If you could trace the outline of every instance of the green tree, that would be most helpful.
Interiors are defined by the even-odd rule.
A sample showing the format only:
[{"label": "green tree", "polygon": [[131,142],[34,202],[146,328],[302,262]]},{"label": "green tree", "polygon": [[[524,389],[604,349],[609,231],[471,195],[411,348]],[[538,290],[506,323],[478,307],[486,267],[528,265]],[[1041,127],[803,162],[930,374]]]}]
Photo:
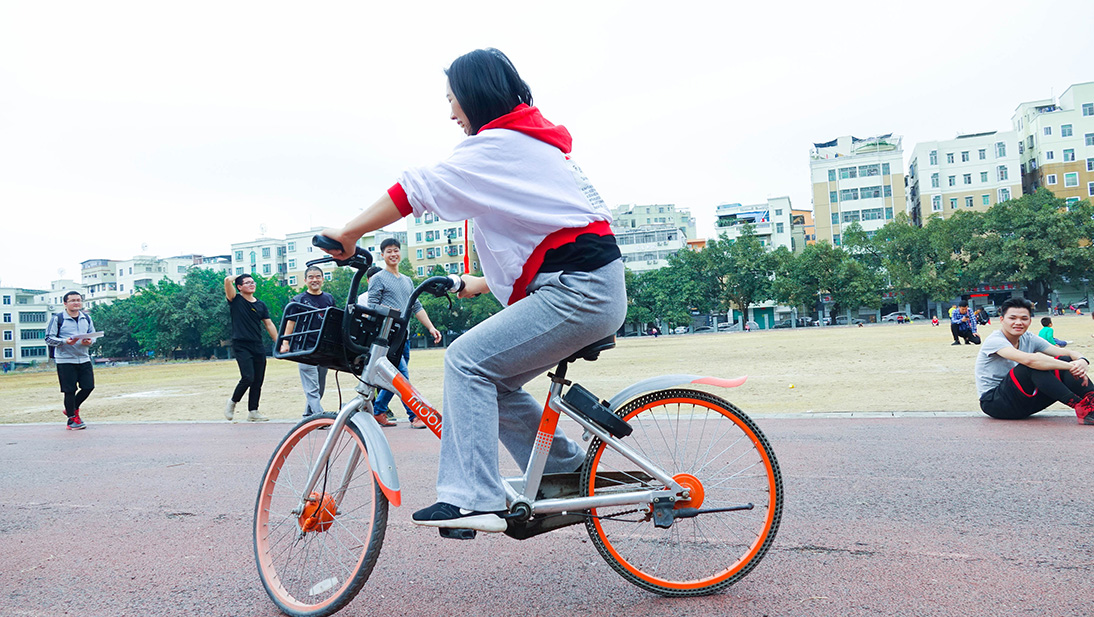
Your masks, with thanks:
[{"label": "green tree", "polygon": [[1027,287],[1029,298],[1045,308],[1051,293],[1067,280],[1077,280],[1094,269],[1094,253],[1090,245],[1094,232],[1094,208],[1087,200],[1068,205],[1065,200],[1042,188],[1035,193],[994,205],[984,216],[981,233],[973,235],[966,248],[970,255],[969,268],[983,282],[1012,282]]},{"label": "green tree", "polygon": [[775,264],[770,253],[757,236],[752,225],[747,223],[742,226],[740,235],[732,241],[723,233],[720,237],[708,243],[701,253],[708,280],[715,283],[714,298],[715,308],[723,312],[735,307],[745,315],[752,304],[771,299],[774,295],[773,286],[773,276]]},{"label": "green tree", "polygon": [[134,336],[132,327],[129,322],[129,313],[124,300],[108,304],[101,304],[91,308],[89,312],[97,329],[103,331],[106,335],[96,340],[90,351],[98,356],[109,358],[134,358],[141,355],[141,347]]},{"label": "green tree", "polygon": [[255,297],[267,305],[271,321],[278,327],[285,307],[297,293],[293,288],[282,284],[276,277],[265,277],[258,275],[254,275],[256,286]]}]

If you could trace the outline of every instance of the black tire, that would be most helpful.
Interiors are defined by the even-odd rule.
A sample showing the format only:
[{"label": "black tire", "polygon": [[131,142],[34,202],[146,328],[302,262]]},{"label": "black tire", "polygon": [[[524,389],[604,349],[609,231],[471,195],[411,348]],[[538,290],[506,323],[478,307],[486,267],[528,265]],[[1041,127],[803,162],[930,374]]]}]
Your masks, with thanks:
[{"label": "black tire", "polygon": [[[325,496],[314,501],[310,512],[316,515],[310,522],[292,512],[298,505],[303,485],[335,418],[334,414],[324,413],[304,419],[288,433],[275,450],[263,475],[254,513],[253,540],[256,562],[261,580],[270,598],[284,613],[297,617],[318,617],[334,614],[353,599],[368,578],[376,562],[385,536],[388,502],[372,472],[362,436],[355,425],[348,423],[335,443],[326,470],[320,476],[312,495]],[[355,451],[359,455],[350,481],[346,487],[338,486]],[[340,496],[337,508],[332,504]]]},{"label": "black tire", "polygon": [[[629,581],[645,589],[666,596],[695,596],[718,592],[744,577],[762,560],[776,536],[782,514],[783,486],[778,463],[765,436],[743,412],[724,399],[704,392],[685,389],[671,389],[649,393],[634,399],[616,412],[635,429],[623,442],[693,489],[688,502],[677,502],[676,508],[713,509],[752,504],[751,510],[703,513],[691,518],[676,518],[670,528],[655,528],[650,508],[636,505],[592,509],[585,525],[595,547],[612,568]],[[594,438],[581,471],[581,494],[590,496],[647,488],[660,488],[663,484],[640,472],[632,462]]]}]

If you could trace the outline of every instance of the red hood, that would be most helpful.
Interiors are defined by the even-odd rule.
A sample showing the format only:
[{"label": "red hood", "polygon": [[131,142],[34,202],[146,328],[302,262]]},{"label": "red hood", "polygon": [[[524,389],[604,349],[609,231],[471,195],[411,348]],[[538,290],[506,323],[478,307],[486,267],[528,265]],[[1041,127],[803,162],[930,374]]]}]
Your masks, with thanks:
[{"label": "red hood", "polygon": [[480,128],[480,133],[485,130],[499,128],[517,131],[558,148],[565,154],[570,154],[572,146],[572,138],[568,130],[563,126],[553,124],[545,119],[536,107],[531,107],[525,104],[519,104],[513,111],[494,120]]}]

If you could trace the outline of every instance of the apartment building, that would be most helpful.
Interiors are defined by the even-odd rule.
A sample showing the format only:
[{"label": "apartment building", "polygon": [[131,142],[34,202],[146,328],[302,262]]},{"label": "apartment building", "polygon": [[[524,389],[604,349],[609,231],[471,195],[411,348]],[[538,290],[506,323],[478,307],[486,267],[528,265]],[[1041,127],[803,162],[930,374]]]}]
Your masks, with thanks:
[{"label": "apartment building", "polygon": [[768,198],[765,203],[754,205],[743,205],[739,203],[723,204],[716,207],[716,223],[717,233],[733,240],[739,237],[745,224],[752,224],[753,230],[763,246],[771,248],[782,246],[792,249],[792,211],[790,197],[782,197]]},{"label": "apartment building", "polygon": [[455,222],[443,221],[431,213],[427,212],[420,217],[407,218],[407,242],[403,244],[403,253],[410,261],[416,277],[429,276],[438,265],[446,273],[454,273],[475,272],[479,270],[478,256],[472,240],[473,226],[470,222]]},{"label": "apartment building", "polygon": [[645,205],[625,204],[612,209],[612,229],[626,267],[636,273],[656,269],[666,266],[670,257],[681,249],[689,247],[689,240],[696,237],[696,223],[689,210],[676,208],[675,204],[661,204]]},{"label": "apartment building", "polygon": [[[327,255],[312,244],[312,237],[322,231],[323,227],[315,227],[308,230],[286,234],[285,244],[286,282],[289,286],[300,288],[304,287],[307,263]],[[374,262],[379,262],[379,244],[385,239],[393,237],[399,241],[402,246],[406,246],[406,232],[389,232],[380,230],[366,235],[359,239],[357,245],[371,252]],[[329,264],[321,266],[326,280],[331,280],[336,266]]]},{"label": "apartment building", "polygon": [[157,283],[167,277],[166,266],[157,256],[140,255],[130,259],[117,262],[117,298],[129,297],[139,290]]},{"label": "apartment building", "polygon": [[1019,104],[1011,121],[1019,140],[1019,153],[1023,192],[1030,193],[1043,186],[1068,202],[1091,199],[1094,194],[1094,81],[1071,85],[1057,100],[1047,99]]},{"label": "apartment building", "polygon": [[44,340],[46,327],[49,321],[50,309],[45,303],[41,303],[37,299],[50,292],[45,290],[5,287],[0,289],[0,362],[9,362],[17,364],[29,364],[33,362],[44,362],[48,360],[48,350]]},{"label": "apartment building", "polygon": [[85,300],[84,304],[87,309],[100,304],[109,304],[119,296],[117,285],[117,270],[121,261],[104,259],[91,259],[81,262],[81,277]]},{"label": "apartment building", "polygon": [[288,268],[286,259],[287,249],[286,240],[262,237],[249,242],[235,243],[231,244],[231,263],[232,273],[238,276],[245,273],[267,277],[276,276],[284,285]]},{"label": "apartment building", "polygon": [[815,143],[810,152],[810,170],[813,189],[813,210],[815,218],[816,240],[825,240],[839,246],[843,229],[853,223],[859,223],[867,234],[874,233],[894,217],[894,211],[906,208],[902,142],[902,137],[890,134],[861,139],[851,136],[842,136],[829,142]]},{"label": "apartment building", "polygon": [[921,225],[932,216],[948,218],[958,211],[985,211],[997,203],[1006,201],[1021,194],[1022,185],[1019,161],[1018,134],[1013,131],[992,131],[958,136],[951,140],[922,142],[914,147],[908,170],[907,210],[914,225]]}]

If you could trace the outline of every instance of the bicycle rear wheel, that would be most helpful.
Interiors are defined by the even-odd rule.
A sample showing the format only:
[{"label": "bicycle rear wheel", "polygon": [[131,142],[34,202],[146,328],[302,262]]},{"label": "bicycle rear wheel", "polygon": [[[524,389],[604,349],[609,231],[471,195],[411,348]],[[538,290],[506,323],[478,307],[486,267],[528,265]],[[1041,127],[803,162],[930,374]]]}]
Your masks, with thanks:
[{"label": "bicycle rear wheel", "polygon": [[337,437],[329,458],[303,511],[299,509],[302,488],[334,421],[334,414],[326,413],[305,420],[295,426],[276,448],[265,471],[256,503],[253,532],[255,557],[262,582],[269,596],[284,613],[298,617],[316,617],[330,615],[344,607],[359,591],[374,567],[384,539],[388,502],[376,481],[369,463],[364,441],[356,426],[349,422]]},{"label": "bicycle rear wheel", "polygon": [[[781,519],[783,488],[778,463],[765,436],[744,413],[726,400],[701,391],[676,389],[651,392],[632,401],[616,412],[634,428],[624,442],[671,475],[690,490],[690,500],[676,502],[675,511],[690,508],[701,510],[692,518],[676,518],[669,529],[654,527],[651,507],[640,505],[604,507],[591,510],[585,526],[595,547],[612,568],[629,581],[649,591],[668,596],[693,596],[717,592],[742,578],[757,565],[773,542]],[[595,438],[590,446],[582,472],[581,494],[591,496],[662,487],[661,483],[642,472],[631,461]],[[752,508],[732,511],[711,511],[748,505]]]}]

